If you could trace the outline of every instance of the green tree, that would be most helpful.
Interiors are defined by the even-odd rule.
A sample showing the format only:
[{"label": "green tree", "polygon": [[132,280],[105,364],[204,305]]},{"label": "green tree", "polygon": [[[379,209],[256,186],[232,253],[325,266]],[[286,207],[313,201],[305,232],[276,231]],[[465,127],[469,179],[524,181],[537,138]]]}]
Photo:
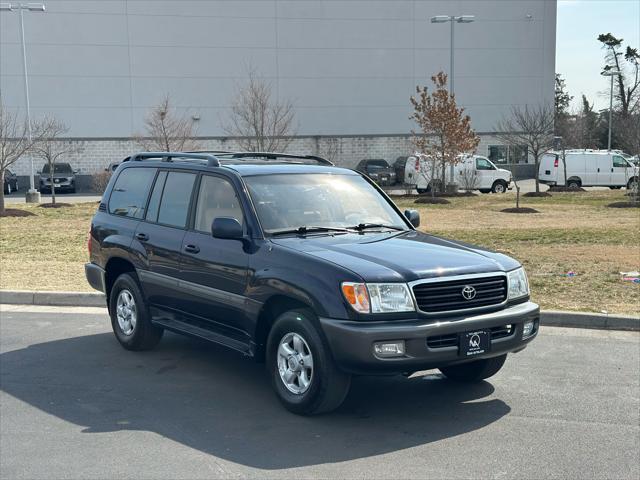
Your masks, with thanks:
[{"label": "green tree", "polygon": [[555,114],[556,120],[568,115],[569,111],[570,103],[573,98],[566,90],[566,85],[565,81],[559,73],[555,73]]}]

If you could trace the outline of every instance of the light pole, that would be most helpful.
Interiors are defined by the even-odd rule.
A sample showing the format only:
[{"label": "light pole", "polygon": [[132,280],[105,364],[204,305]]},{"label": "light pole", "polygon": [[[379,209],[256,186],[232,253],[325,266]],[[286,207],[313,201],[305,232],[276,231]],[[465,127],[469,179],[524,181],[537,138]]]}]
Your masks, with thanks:
[{"label": "light pole", "polygon": [[[14,4],[10,3],[0,3],[0,11],[13,11],[18,10],[19,14],[20,35],[21,39],[23,67],[25,101],[26,111],[27,132],[29,143],[32,141],[32,128],[30,114],[30,105],[26,47],[24,28],[24,17],[23,13],[25,9],[32,12],[45,12],[45,5],[40,3],[18,3]],[[30,178],[30,189],[27,193],[26,198],[26,202],[37,203],[40,201],[40,195],[35,188],[34,175],[35,177],[34,168],[33,157],[30,157],[30,167],[31,171]]]},{"label": "light pole", "polygon": [[612,118],[613,96],[613,82],[615,76],[620,76],[621,72],[617,70],[606,70],[600,73],[603,76],[609,76],[611,80],[610,81],[610,106],[609,111],[608,134],[608,151],[611,151],[612,126]]},{"label": "light pole", "polygon": [[[454,83],[454,28],[455,23],[472,23],[475,19],[475,15],[464,15],[458,16],[438,15],[430,18],[431,23],[450,23],[450,66],[449,70],[450,90],[451,95],[455,94]],[[450,168],[450,178],[452,185],[454,182],[454,165],[452,161]]]}]

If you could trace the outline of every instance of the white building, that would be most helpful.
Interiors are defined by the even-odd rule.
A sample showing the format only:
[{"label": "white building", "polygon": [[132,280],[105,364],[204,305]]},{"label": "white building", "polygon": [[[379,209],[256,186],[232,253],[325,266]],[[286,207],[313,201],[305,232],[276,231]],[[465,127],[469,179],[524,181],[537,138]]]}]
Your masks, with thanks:
[{"label": "white building", "polygon": [[[409,133],[412,128],[409,98],[417,84],[429,85],[429,77],[440,70],[449,71],[450,24],[429,23],[433,15],[475,15],[475,22],[455,25],[455,88],[458,102],[465,107],[482,139],[478,152],[497,158],[507,155],[490,136],[496,122],[513,105],[552,104],[554,95],[556,0],[450,0],[370,0],[348,1],[314,0],[157,1],[127,0],[74,1],[44,0],[46,13],[24,12],[32,117],[54,114],[70,126],[69,137],[84,143],[84,153],[69,160],[84,174],[90,174],[138,149],[128,138],[141,131],[145,113],[166,94],[193,118],[206,148],[233,148],[233,141],[224,140],[221,127],[237,85],[244,83],[249,67],[270,81],[277,96],[291,100],[295,106],[299,136],[289,150],[322,153],[326,142],[339,140],[336,162],[353,166],[362,158],[384,158],[391,161],[410,150]],[[24,111],[24,90],[18,12],[0,12],[0,89],[5,106]],[[28,172],[25,161],[14,168],[20,175]]]}]

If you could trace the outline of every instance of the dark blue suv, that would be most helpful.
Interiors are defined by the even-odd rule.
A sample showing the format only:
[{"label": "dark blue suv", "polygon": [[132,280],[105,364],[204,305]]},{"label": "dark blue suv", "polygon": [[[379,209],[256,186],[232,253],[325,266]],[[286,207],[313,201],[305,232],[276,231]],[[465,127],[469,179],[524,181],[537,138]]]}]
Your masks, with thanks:
[{"label": "dark blue suv", "polygon": [[508,353],[522,350],[538,334],[539,306],[529,301],[528,280],[520,264],[507,256],[416,231],[420,218],[415,210],[402,211],[364,174],[338,167],[319,157],[261,153],[164,153],[133,154],[116,169],[92,222],[86,275],[90,285],[106,294],[114,333],[123,347],[132,350],[150,349],[158,343],[165,329],[217,342],[266,363],[276,394],[288,410],[302,414],[325,412],[338,407],[347,395],[352,374],[400,374],[435,368],[455,381],[478,381],[498,373]]}]

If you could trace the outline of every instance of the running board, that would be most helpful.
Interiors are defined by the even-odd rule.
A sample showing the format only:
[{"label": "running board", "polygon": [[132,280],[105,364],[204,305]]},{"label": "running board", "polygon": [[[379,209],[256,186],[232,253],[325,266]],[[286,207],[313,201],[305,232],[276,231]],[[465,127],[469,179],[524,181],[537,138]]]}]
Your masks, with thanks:
[{"label": "running board", "polygon": [[196,337],[222,345],[240,352],[248,356],[255,356],[250,344],[234,339],[207,329],[202,328],[180,320],[162,317],[151,320],[153,324],[181,334],[185,334]]}]

